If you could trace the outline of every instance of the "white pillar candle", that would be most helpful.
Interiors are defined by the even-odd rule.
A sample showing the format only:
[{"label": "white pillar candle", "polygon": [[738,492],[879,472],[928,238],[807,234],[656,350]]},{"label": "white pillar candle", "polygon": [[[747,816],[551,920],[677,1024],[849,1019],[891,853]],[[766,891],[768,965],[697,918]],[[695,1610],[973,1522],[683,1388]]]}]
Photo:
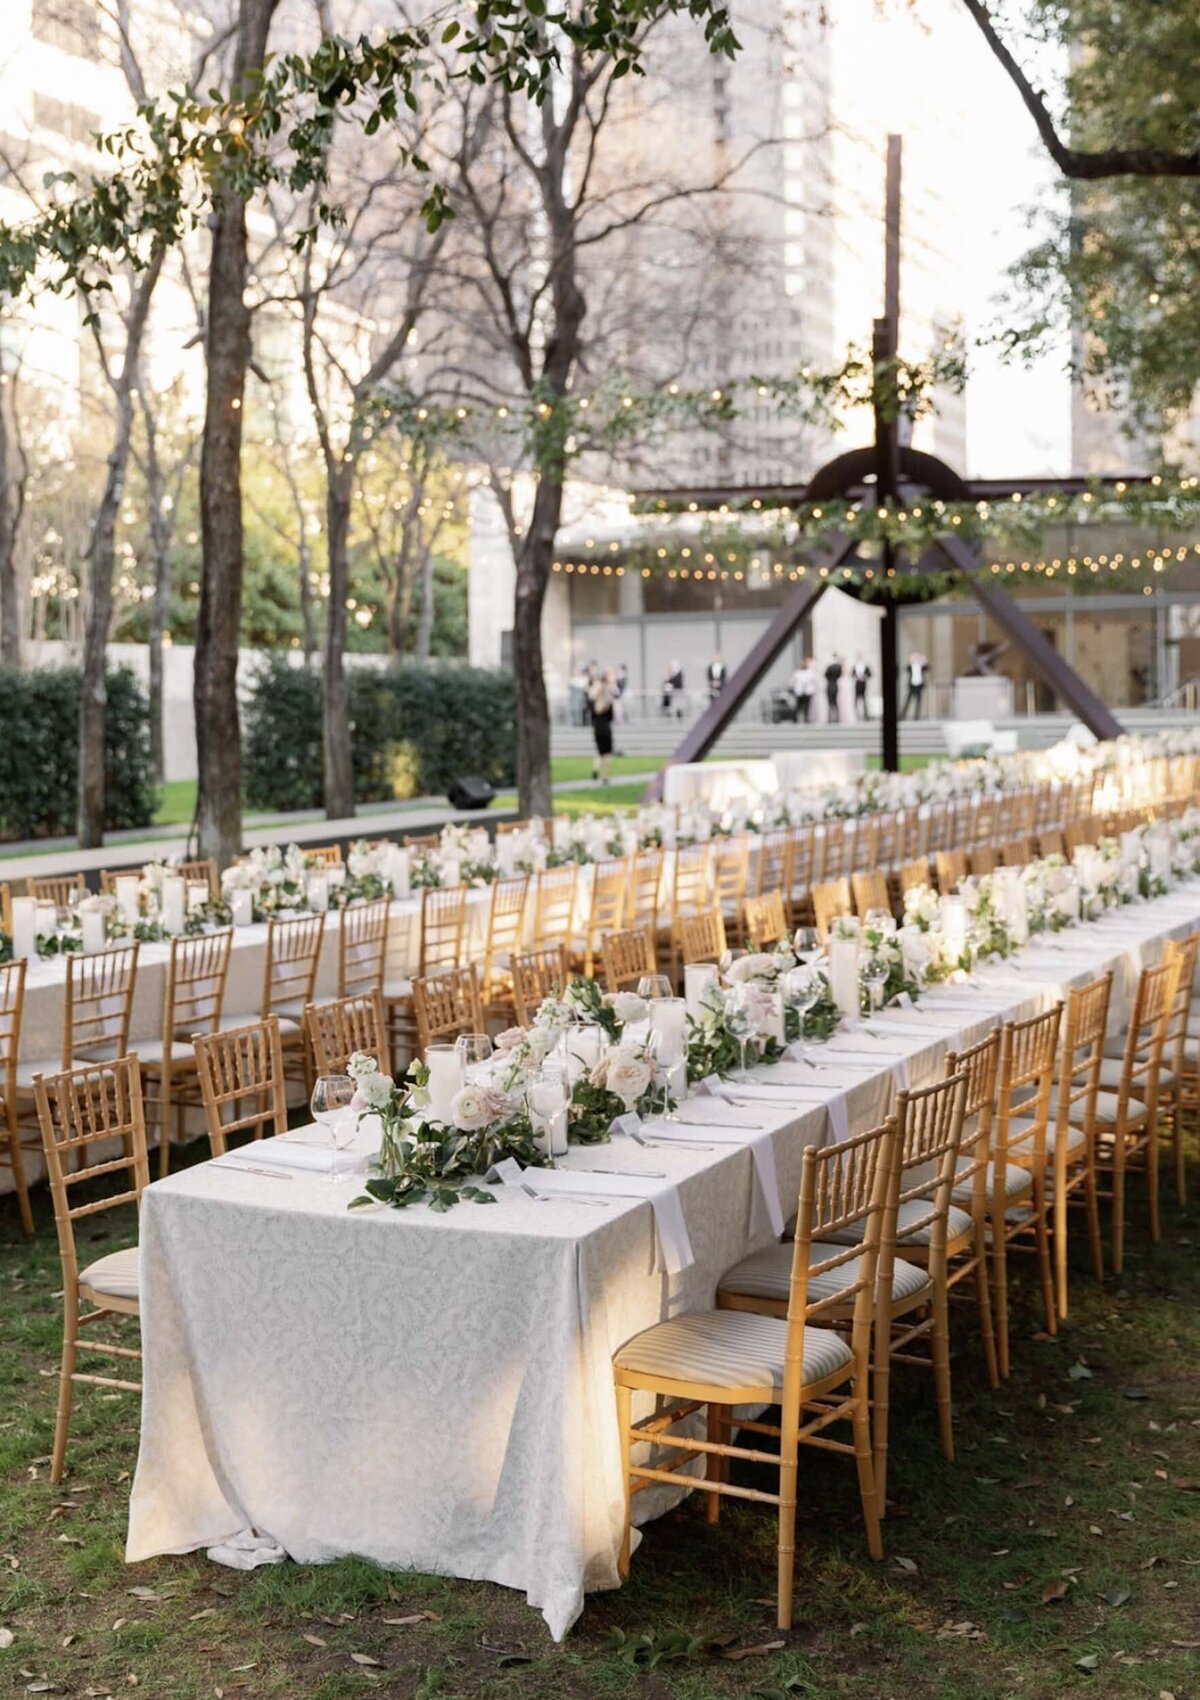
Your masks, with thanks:
[{"label": "white pillar candle", "polygon": [[35,928],[38,936],[48,936],[57,932],[58,912],[56,904],[38,901],[36,907]]},{"label": "white pillar candle", "polygon": [[566,816],[555,816],[551,823],[551,839],[552,847],[556,850],[563,850],[569,845],[571,826],[570,818]]},{"label": "white pillar candle", "polygon": [[1155,833],[1149,837],[1148,848],[1150,872],[1154,878],[1169,882],[1172,870],[1171,846],[1169,837],[1165,834]]},{"label": "white pillar candle", "polygon": [[323,913],[328,911],[330,882],[325,871],[316,871],[308,873],[306,883],[306,892],[309,908],[316,913]]},{"label": "white pillar candle", "polygon": [[595,1025],[588,1023],[564,1028],[564,1045],[569,1063],[572,1067],[572,1081],[577,1080],[583,1072],[592,1070],[600,1060],[604,1036],[601,1029]]},{"label": "white pillar candle", "polygon": [[953,963],[957,963],[967,948],[967,915],[965,905],[961,897],[946,895],[940,899],[941,930],[945,944],[946,957]]},{"label": "white pillar candle", "polygon": [[657,1036],[657,1055],[659,1063],[668,1068],[674,1067],[683,1057],[685,1049],[685,1026],[688,1009],[686,998],[671,997],[654,999],[650,1003],[650,1031]]},{"label": "white pillar candle", "polygon": [[123,918],[132,925],[139,920],[139,881],[137,876],[126,875],[115,878],[115,891],[118,910]]},{"label": "white pillar candle", "polygon": [[1058,894],[1057,903],[1062,914],[1072,921],[1078,921],[1080,914],[1080,888],[1074,877],[1070,877],[1069,882],[1062,892]]},{"label": "white pillar candle", "polygon": [[441,858],[441,869],[442,885],[447,888],[455,887],[461,884],[461,861],[458,857],[449,856]]},{"label": "white pillar candle", "polygon": [[161,915],[163,927],[168,934],[177,935],[184,931],[185,921],[185,881],[177,876],[165,876],[162,882],[161,891]]},{"label": "white pillar candle", "polygon": [[37,905],[31,897],[12,898],[11,908],[13,957],[16,961],[34,957],[36,950],[36,917]]},{"label": "white pillar candle", "polygon": [[325,876],[328,889],[334,889],[345,884],[347,877],[346,867],[340,863],[329,863],[322,871]]},{"label": "white pillar candle", "polygon": [[210,896],[210,889],[207,881],[187,881],[186,886],[186,907],[189,914],[201,909],[208,903]]},{"label": "white pillar candle", "polygon": [[632,855],[636,853],[639,847],[639,835],[636,827],[626,825],[621,830],[622,854],[627,855]]},{"label": "white pillar candle", "polygon": [[512,842],[512,835],[506,833],[498,835],[495,848],[495,857],[497,869],[501,876],[507,877],[513,873],[515,862],[515,855]]},{"label": "white pillar candle", "polygon": [[703,1000],[709,989],[719,983],[719,972],[716,964],[687,964],[684,970],[684,980],[686,1013],[699,1022],[703,1012]]},{"label": "white pillar candle", "polygon": [[390,874],[393,896],[397,899],[408,898],[411,890],[411,852],[407,847],[397,846],[392,850]]},{"label": "white pillar candle", "polygon": [[82,947],[85,953],[94,953],[105,949],[105,913],[103,908],[93,900],[80,906],[80,918],[82,938]]},{"label": "white pillar candle", "polygon": [[1021,871],[1016,868],[1005,868],[1003,872],[1003,903],[1005,919],[1012,942],[1020,947],[1028,942],[1029,934],[1027,889]]},{"label": "white pillar candle", "polygon": [[859,942],[858,938],[845,938],[831,937],[828,946],[828,956],[831,994],[836,1005],[843,1015],[851,1020],[859,1015],[859,976],[858,972]]},{"label": "white pillar candle", "polygon": [[674,848],[676,841],[676,826],[673,812],[668,811],[664,816],[661,824],[662,844],[664,848]]},{"label": "white pillar candle", "polygon": [[233,927],[239,928],[251,925],[253,920],[253,894],[247,889],[235,889],[229,895],[229,902]]},{"label": "white pillar candle", "polygon": [[429,1113],[431,1119],[445,1123],[450,1123],[452,1102],[463,1083],[463,1064],[461,1054],[454,1045],[433,1044],[426,1047],[424,1060],[429,1070],[428,1090],[430,1102]]},{"label": "white pillar candle", "polygon": [[569,1147],[568,1132],[568,1113],[560,1086],[534,1082],[529,1089],[528,1102],[530,1121],[535,1133],[535,1142],[543,1154],[555,1157],[566,1155]]}]

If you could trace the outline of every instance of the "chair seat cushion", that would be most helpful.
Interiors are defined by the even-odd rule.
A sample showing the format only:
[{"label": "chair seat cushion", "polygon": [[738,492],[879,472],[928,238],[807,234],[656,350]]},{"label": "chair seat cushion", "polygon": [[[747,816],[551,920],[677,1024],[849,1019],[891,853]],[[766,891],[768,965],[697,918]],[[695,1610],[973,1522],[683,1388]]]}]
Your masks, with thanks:
[{"label": "chair seat cushion", "polygon": [[79,1277],[80,1284],[102,1294],[121,1299],[137,1300],[139,1296],[138,1281],[138,1251],[137,1246],[110,1253],[81,1270]]},{"label": "chair seat cushion", "polygon": [[[164,1047],[161,1038],[148,1038],[129,1042],[129,1051],[137,1055],[141,1066],[156,1069],[161,1068],[164,1058]],[[171,1051],[171,1067],[174,1072],[195,1067],[195,1056],[190,1035],[179,1035],[174,1040]]]},{"label": "chair seat cushion", "polygon": [[[299,1038],[302,1031],[301,1023],[303,1012],[302,1006],[297,1006],[300,1011],[299,1015],[293,1016],[283,1011],[290,1006],[279,1006],[271,1011],[279,1019],[281,1038],[286,1041],[290,1038]],[[263,1017],[259,1011],[244,1013],[231,1013],[221,1015],[219,1029],[226,1032],[260,1023]]]},{"label": "chair seat cushion", "polygon": [[383,997],[385,1002],[402,1001],[411,1001],[413,983],[411,979],[397,979],[386,981],[383,986]]},{"label": "chair seat cushion", "polygon": [[[1095,1119],[1098,1125],[1107,1126],[1115,1126],[1118,1118],[1119,1094],[1113,1091],[1099,1091],[1096,1100]],[[1126,1103],[1126,1116],[1127,1124],[1132,1125],[1145,1120],[1147,1113],[1144,1103],[1131,1097]]]},{"label": "chair seat cushion", "polygon": [[[897,1243],[909,1242],[918,1245],[930,1244],[932,1224],[924,1221],[933,1206],[927,1198],[903,1200],[899,1206],[897,1222]],[[972,1217],[968,1211],[951,1204],[948,1212],[947,1239],[952,1240],[968,1233],[972,1227]],[[837,1243],[846,1244],[856,1243],[864,1237],[862,1222],[849,1224],[834,1236]],[[925,1225],[915,1227],[913,1223]]]},{"label": "chair seat cushion", "polygon": [[[1006,1197],[1016,1196],[1031,1189],[1033,1177],[1030,1170],[1017,1164],[1007,1163],[1005,1167],[1004,1180],[1004,1193]],[[955,1204],[969,1206],[974,1196],[975,1176],[954,1187],[952,1198]],[[986,1177],[986,1194],[989,1199],[994,1196],[997,1188],[997,1167],[994,1160],[988,1166]],[[964,1162],[960,1161],[960,1170],[971,1167],[969,1159]]]},{"label": "chair seat cushion", "polygon": [[[614,1360],[616,1367],[638,1374],[729,1389],[752,1388],[768,1395],[782,1392],[787,1323],[782,1319],[737,1311],[711,1311],[665,1321],[636,1336],[619,1350]],[[804,1328],[803,1370],[806,1383],[821,1380],[852,1364],[851,1348],[832,1329]]]},{"label": "chair seat cushion", "polygon": [[[16,1071],[17,1090],[31,1094],[35,1075],[40,1074],[48,1079],[64,1071],[61,1057],[50,1058],[37,1058],[18,1061]],[[87,1049],[86,1053],[77,1053],[71,1066],[77,1068],[92,1063],[108,1062],[114,1060],[117,1054],[116,1046],[105,1045]]]},{"label": "chair seat cushion", "polygon": [[[783,1243],[770,1246],[741,1261],[722,1278],[719,1289],[735,1294],[784,1302],[788,1301],[794,1248],[792,1244]],[[809,1303],[816,1303],[834,1298],[858,1279],[860,1257],[856,1257],[843,1264],[810,1277],[808,1289]],[[920,1291],[928,1282],[927,1271],[896,1258],[893,1276],[893,1299],[906,1299]],[[822,1263],[845,1248],[833,1243],[814,1242],[810,1249],[810,1265]]]}]

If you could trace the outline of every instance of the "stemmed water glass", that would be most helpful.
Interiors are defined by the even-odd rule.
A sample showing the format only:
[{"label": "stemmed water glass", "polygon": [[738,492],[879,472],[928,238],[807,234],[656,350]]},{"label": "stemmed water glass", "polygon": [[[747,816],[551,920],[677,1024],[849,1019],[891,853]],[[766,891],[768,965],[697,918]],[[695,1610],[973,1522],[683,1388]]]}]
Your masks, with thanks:
[{"label": "stemmed water glass", "polygon": [[464,1081],[477,1078],[472,1072],[489,1061],[493,1053],[492,1039],[487,1034],[473,1033],[460,1034],[456,1040],[456,1049],[459,1056]]},{"label": "stemmed water glass", "polygon": [[637,995],[646,1001],[673,997],[673,989],[671,981],[667,976],[658,974],[645,974],[640,977],[637,986]]},{"label": "stemmed water glass", "polygon": [[726,1016],[726,1025],[731,1035],[738,1044],[740,1055],[740,1075],[744,1080],[748,1073],[748,1055],[749,1047],[756,1034],[757,1029],[752,1009],[753,989],[740,983],[734,989],[734,996]]},{"label": "stemmed water glass", "polygon": [[805,1038],[804,1029],[806,1017],[819,1001],[821,992],[821,979],[815,968],[807,963],[789,971],[781,979],[781,989],[786,1003],[797,1012],[798,1020],[797,1054],[800,1060],[805,1060],[804,1051]]},{"label": "stemmed water glass", "polygon": [[870,1013],[874,1013],[882,1007],[883,996],[889,973],[889,968],[886,960],[878,956],[870,956],[865,963],[862,972],[862,978],[868,989]]},{"label": "stemmed water glass", "polygon": [[339,1131],[348,1123],[351,1104],[356,1085],[349,1075],[341,1072],[318,1077],[314,1085],[310,1102],[310,1109],[315,1121],[325,1128],[332,1141],[330,1179],[335,1182],[340,1179],[336,1161]]},{"label": "stemmed water glass", "polygon": [[792,941],[792,949],[801,963],[810,963],[820,952],[820,938],[815,928],[805,926],[794,929]]}]

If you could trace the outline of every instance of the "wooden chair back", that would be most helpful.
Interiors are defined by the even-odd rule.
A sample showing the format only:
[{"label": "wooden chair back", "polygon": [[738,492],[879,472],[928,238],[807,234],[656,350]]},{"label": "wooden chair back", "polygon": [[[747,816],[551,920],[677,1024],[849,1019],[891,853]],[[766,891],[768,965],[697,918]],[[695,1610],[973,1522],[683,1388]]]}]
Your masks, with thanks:
[{"label": "wooden chair back", "polygon": [[726,918],[735,928],[739,926],[743,903],[747,893],[750,865],[750,835],[744,832],[714,839],[712,851],[712,886],[713,900]]},{"label": "wooden chair back", "polygon": [[1044,1174],[1047,1130],[1063,1009],[1061,1001],[1046,1013],[1003,1025],[998,1080],[994,1175],[994,1194],[990,1207],[993,1221],[1002,1222],[1006,1219],[1006,1167],[1011,1164],[1028,1169],[1036,1176]]},{"label": "wooden chair back", "polygon": [[650,926],[638,926],[603,934],[601,941],[601,955],[606,992],[612,993],[624,990],[635,990],[640,978],[657,974],[657,966],[654,933]]},{"label": "wooden chair back", "polygon": [[542,828],[542,822],[541,817],[534,816],[527,819],[520,819],[511,821],[499,820],[495,822],[495,831],[497,837]]},{"label": "wooden chair back", "polygon": [[107,1060],[125,1055],[136,980],[139,944],[115,946],[95,953],[71,953],[67,960],[62,1062],[64,1071],[87,1061]]},{"label": "wooden chair back", "polygon": [[868,870],[879,866],[881,860],[880,849],[882,837],[881,818],[880,814],[869,814],[855,819],[849,858],[851,872],[858,870]]},{"label": "wooden chair back", "polygon": [[390,1058],[382,993],[377,988],[369,992],[307,1006],[304,1019],[305,1030],[312,1057],[314,1078],[333,1073],[345,1072],[351,1055],[358,1052],[374,1056],[381,1072],[389,1072]]},{"label": "wooden chair back", "polygon": [[727,943],[724,920],[720,911],[715,906],[695,914],[683,915],[678,922],[678,942],[680,961],[684,966],[696,963],[718,963],[726,953]]},{"label": "wooden chair back", "polygon": [[626,909],[625,914],[628,927],[633,928],[649,927],[655,929],[664,924],[660,914],[661,892],[665,854],[663,850],[651,848],[638,851],[630,858]]},{"label": "wooden chair back", "polygon": [[441,844],[441,839],[439,831],[429,834],[421,835],[417,834],[405,835],[402,840],[403,846],[418,854],[437,852]]},{"label": "wooden chair back", "polygon": [[232,928],[211,933],[172,939],[164,1007],[163,1049],[166,1056],[179,1041],[190,1043],[195,1034],[215,1031],[219,1024],[233,940]]},{"label": "wooden chair back", "polygon": [[1117,1125],[1125,1126],[1130,1100],[1144,1104],[1148,1112],[1148,1126],[1154,1127],[1157,1110],[1161,1066],[1171,1019],[1180,968],[1179,957],[1168,957],[1158,966],[1144,968],[1140,973],[1127,1033],[1118,1093]]},{"label": "wooden chair back", "polygon": [[594,864],[588,917],[585,930],[584,973],[589,978],[594,976],[599,964],[602,938],[607,934],[621,930],[625,923],[628,896],[629,870],[626,860],[610,859]]},{"label": "wooden chair back", "polygon": [[899,882],[902,895],[913,889],[926,886],[929,882],[929,864],[927,856],[919,856],[904,862],[899,869]]},{"label": "wooden chair back", "polygon": [[767,830],[760,834],[757,843],[757,856],[754,864],[753,895],[762,896],[778,892],[785,907],[790,904],[792,885],[794,829],[784,827]]},{"label": "wooden chair back", "polygon": [[999,854],[995,845],[988,843],[976,846],[970,853],[970,873],[976,877],[986,876],[994,872],[998,864]]},{"label": "wooden chair back", "polygon": [[369,901],[353,901],[341,909],[338,936],[338,969],[337,986],[339,998],[347,998],[381,990],[385,971],[390,903],[385,898]]},{"label": "wooden chair back", "polygon": [[777,888],[759,895],[747,897],[744,901],[744,930],[747,947],[752,950],[762,950],[788,936],[789,930],[782,892]]},{"label": "wooden chair back", "polygon": [[1000,847],[1000,858],[1006,867],[1024,867],[1032,858],[1031,840],[1028,834],[1006,840]]},{"label": "wooden chair back", "polygon": [[232,1135],[247,1134],[252,1140],[281,1135],[287,1131],[286,1087],[279,1018],[273,1014],[260,1021],[195,1037],[193,1041],[202,1102],[212,1157],[224,1155]]},{"label": "wooden chair back", "polygon": [[7,934],[11,937],[12,927],[11,891],[8,882],[0,882],[0,930]]},{"label": "wooden chair back", "polygon": [[1165,941],[1163,963],[1174,963],[1177,968],[1175,987],[1164,1043],[1163,1058],[1168,1071],[1178,1082],[1190,1070],[1189,1054],[1194,1048],[1194,1041],[1189,1029],[1200,933],[1194,933],[1183,939],[1172,939]]},{"label": "wooden chair back", "polygon": [[485,1032],[477,967],[473,964],[468,967],[444,970],[434,975],[413,979],[413,1001],[417,1026],[419,1047],[423,1051],[433,1042],[453,1040],[462,1034]]},{"label": "wooden chair back", "polygon": [[420,965],[421,976],[426,976],[438,969],[459,967],[463,959],[466,922],[467,888],[460,885],[452,888],[426,888],[422,895]]},{"label": "wooden chair back", "polygon": [[817,838],[815,824],[797,825],[790,829],[791,845],[791,870],[789,911],[791,921],[798,920],[799,910],[809,898],[812,888],[818,877],[820,843]]},{"label": "wooden chair back", "polygon": [[885,910],[890,916],[892,907],[887,875],[877,867],[866,871],[856,872],[852,875],[851,880],[855,910],[860,919],[865,919],[870,910]]},{"label": "wooden chair back", "polygon": [[25,1174],[23,1154],[17,1114],[17,1066],[24,1001],[27,962],[23,959],[0,964],[0,1161],[10,1168],[25,1233],[31,1236],[34,1227]]},{"label": "wooden chair back", "polygon": [[548,996],[561,996],[569,981],[569,960],[566,946],[560,942],[517,954],[513,959],[513,992],[518,1024],[529,1026],[542,1002]]},{"label": "wooden chair back", "polygon": [[324,913],[287,918],[272,918],[268,926],[262,1017],[281,1009],[296,1019],[312,998],[316,980],[326,917]]},{"label": "wooden chair back", "polygon": [[317,869],[342,866],[344,860],[340,844],[330,844],[328,845],[307,845],[301,846],[306,863]]},{"label": "wooden chair back", "polygon": [[967,851],[960,849],[953,850],[939,850],[936,854],[935,863],[938,892],[943,895],[953,894],[968,874]]},{"label": "wooden chair back", "polygon": [[[928,1245],[927,1266],[935,1286],[944,1279],[949,1211],[953,1189],[957,1183],[967,1086],[966,1073],[958,1072],[924,1088],[898,1093],[896,1116],[898,1131],[897,1183],[894,1195],[897,1215],[905,1205],[904,1238],[919,1237]],[[882,1290],[890,1292],[896,1248],[894,1228],[882,1245],[879,1277]]]},{"label": "wooden chair back", "polygon": [[693,914],[708,907],[711,901],[712,879],[712,850],[710,842],[680,845],[674,853],[674,882],[672,888],[672,920],[676,926],[684,915]]},{"label": "wooden chair back", "polygon": [[[899,1133],[895,1117],[879,1126],[818,1150],[810,1146],[804,1151],[788,1302],[784,1394],[786,1425],[789,1391],[798,1400],[805,1327],[830,1322],[832,1313],[851,1316],[850,1341],[861,1383],[865,1384],[870,1354],[878,1274],[882,1280],[881,1258],[894,1198]],[[809,1288],[813,1278],[844,1268],[845,1280],[810,1302]],[[723,1304],[734,1305],[733,1295],[723,1295]],[[847,1244],[836,1243],[845,1235]]]},{"label": "wooden chair back", "polygon": [[507,992],[510,959],[523,945],[530,879],[525,874],[498,879],[491,889],[481,988],[481,996],[485,1004],[496,1002]]},{"label": "wooden chair back", "polygon": [[1002,1030],[997,1026],[984,1038],[961,1052],[950,1052],[946,1057],[945,1072],[947,1077],[960,1073],[966,1076],[960,1154],[956,1169],[956,1189],[960,1190],[971,1183],[973,1212],[981,1218],[987,1207],[987,1173],[992,1141],[992,1131]]},{"label": "wooden chair back", "polygon": [[1085,986],[1069,988],[1063,1019],[1061,1053],[1057,1067],[1057,1090],[1055,1098],[1055,1170],[1065,1175],[1069,1129],[1082,1129],[1091,1137],[1102,1068],[1113,977],[1112,970]]},{"label": "wooden chair back", "polygon": [[27,894],[38,903],[53,903],[60,913],[71,910],[87,893],[86,881],[82,873],[70,875],[31,877],[26,880]]},{"label": "wooden chair back", "polygon": [[851,824],[844,819],[834,819],[826,820],[822,828],[819,843],[819,878],[822,882],[830,883],[848,874],[850,869]]},{"label": "wooden chair back", "polygon": [[[44,1157],[52,1198],[68,1305],[79,1295],[79,1261],[75,1238],[75,1222],[136,1202],[150,1182],[139,1068],[135,1055],[106,1063],[89,1065],[48,1077],[35,1076],[34,1089]],[[83,1290],[86,1297],[104,1309],[137,1313],[137,1303]],[[118,1189],[96,1196],[93,1183],[101,1179]],[[101,1348],[119,1355],[137,1357],[136,1351]]]},{"label": "wooden chair back", "polygon": [[562,866],[541,871],[536,878],[534,926],[534,943],[538,948],[561,944],[569,953],[576,931],[576,903],[579,868],[574,862]]},{"label": "wooden chair back", "polygon": [[823,882],[813,887],[812,893],[815,927],[820,937],[824,939],[828,937],[832,921],[841,916],[850,916],[853,912],[850,883],[843,877],[831,881]]},{"label": "wooden chair back", "polygon": [[1064,853],[1064,842],[1062,830],[1055,827],[1040,829],[1037,836],[1039,856],[1043,858]]}]

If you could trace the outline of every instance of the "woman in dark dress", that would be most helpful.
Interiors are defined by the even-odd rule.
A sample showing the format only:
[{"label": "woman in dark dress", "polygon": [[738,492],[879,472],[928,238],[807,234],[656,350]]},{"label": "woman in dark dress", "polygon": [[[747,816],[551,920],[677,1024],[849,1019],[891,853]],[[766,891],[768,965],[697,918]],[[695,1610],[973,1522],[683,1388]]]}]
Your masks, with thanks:
[{"label": "woman in dark dress", "polygon": [[589,685],[588,696],[596,754],[593,764],[593,779],[601,779],[606,785],[609,781],[609,766],[613,744],[613,723],[616,698],[616,682],[612,671],[608,670]]}]

